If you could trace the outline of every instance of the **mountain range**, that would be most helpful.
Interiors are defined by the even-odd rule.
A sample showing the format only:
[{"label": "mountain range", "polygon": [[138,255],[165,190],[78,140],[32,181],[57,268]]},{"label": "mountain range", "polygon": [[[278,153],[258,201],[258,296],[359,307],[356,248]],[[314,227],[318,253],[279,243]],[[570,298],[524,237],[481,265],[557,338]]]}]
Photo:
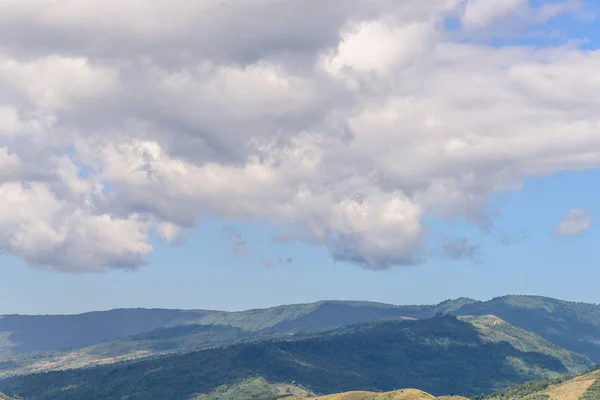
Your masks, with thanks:
[{"label": "mountain range", "polygon": [[471,396],[488,393],[531,380],[583,373],[600,360],[600,306],[533,296],[506,296],[484,302],[463,298],[446,301],[436,305],[400,306],[367,302],[328,301],[237,312],[198,310],[125,309],[74,315],[25,316],[11,315],[0,317],[0,377],[0,392],[37,399],[121,398],[160,399],[220,398],[255,390],[260,398],[275,397],[284,393],[306,396],[354,390],[391,390],[404,387],[415,387],[436,395],[452,393]]}]

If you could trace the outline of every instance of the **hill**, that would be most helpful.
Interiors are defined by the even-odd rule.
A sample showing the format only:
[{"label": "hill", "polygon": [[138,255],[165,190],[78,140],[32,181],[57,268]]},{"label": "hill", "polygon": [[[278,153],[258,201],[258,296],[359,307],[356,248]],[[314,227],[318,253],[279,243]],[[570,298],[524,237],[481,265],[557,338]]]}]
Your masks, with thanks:
[{"label": "hill", "polygon": [[[472,399],[481,400],[600,400],[600,369],[593,372],[571,378],[567,377],[533,381],[502,390],[492,394],[476,396]],[[469,400],[468,398],[454,395],[437,397],[417,389],[404,389],[386,392],[353,391],[313,397],[306,400]],[[288,397],[289,400],[301,400],[298,396]]]},{"label": "hill", "polygon": [[596,400],[600,399],[600,372],[599,370],[573,378],[561,378],[546,380],[533,381],[497,392],[487,396],[479,397],[483,400]]},{"label": "hill", "polygon": [[126,397],[130,399],[186,399],[203,394],[208,395],[224,385],[234,385],[252,378],[260,378],[275,384],[287,384],[294,381],[313,392],[326,394],[351,390],[390,390],[400,387],[416,387],[436,395],[451,393],[469,395],[488,392],[533,379],[581,372],[591,367],[590,360],[560,348],[535,335],[504,323],[501,333],[487,334],[495,321],[492,317],[458,319],[451,316],[438,316],[430,319],[416,320],[391,320],[340,328],[318,334],[293,336],[287,339],[270,340],[240,344],[228,347],[104,366],[14,377],[0,381],[0,391],[37,399],[101,399]]},{"label": "hill", "polygon": [[[310,398],[306,400],[470,400],[461,396],[445,396],[435,397],[432,395],[417,389],[401,389],[388,392],[353,391]],[[291,398],[291,400],[296,400],[299,398]]]},{"label": "hill", "polygon": [[594,361],[600,364],[600,305],[570,302],[537,296],[504,296],[485,302],[473,302],[464,305],[450,313],[457,315],[480,315],[493,314],[514,325],[533,332],[562,347],[585,355]]}]

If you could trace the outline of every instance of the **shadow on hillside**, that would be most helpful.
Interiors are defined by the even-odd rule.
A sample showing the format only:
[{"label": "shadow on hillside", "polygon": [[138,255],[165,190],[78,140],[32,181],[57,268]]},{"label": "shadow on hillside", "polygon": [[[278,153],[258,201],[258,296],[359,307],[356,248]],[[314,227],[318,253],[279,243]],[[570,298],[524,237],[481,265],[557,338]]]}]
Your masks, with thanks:
[{"label": "shadow on hillside", "polygon": [[251,377],[261,376],[272,382],[297,382],[317,392],[328,393],[352,390],[392,390],[396,388],[415,387],[437,395],[452,393],[470,395],[487,392],[538,377],[519,372],[507,364],[507,358],[511,358],[531,367],[563,373],[568,372],[560,360],[544,354],[520,352],[506,343],[484,343],[473,326],[449,316],[415,321],[393,321],[342,328],[325,336],[298,340],[251,343],[181,355],[86,369],[46,373],[0,380],[0,392],[39,399],[91,399],[121,398],[140,399],[151,398],[188,399],[192,394],[210,392],[220,385]]}]

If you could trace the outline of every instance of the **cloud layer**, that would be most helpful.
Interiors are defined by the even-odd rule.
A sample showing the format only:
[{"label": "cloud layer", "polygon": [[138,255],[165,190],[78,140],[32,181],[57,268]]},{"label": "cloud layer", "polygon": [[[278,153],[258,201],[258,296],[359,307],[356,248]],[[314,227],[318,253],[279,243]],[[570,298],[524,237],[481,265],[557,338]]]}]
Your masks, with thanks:
[{"label": "cloud layer", "polygon": [[[418,263],[432,253],[423,220],[430,217],[465,218],[483,227],[490,223],[483,207],[492,193],[519,188],[523,179],[568,170],[597,168],[600,160],[600,122],[597,111],[600,100],[600,52],[565,46],[552,48],[494,47],[453,40],[445,28],[448,18],[461,20],[465,35],[514,16],[541,14],[523,0],[476,1],[447,0],[401,4],[390,0],[331,0],[316,12],[298,2],[281,0],[231,1],[34,1],[6,0],[0,15],[0,248],[38,266],[76,272],[138,267],[152,250],[149,239],[154,232],[169,243],[180,243],[182,229],[191,228],[204,214],[231,220],[265,220],[282,229],[279,239],[304,241],[326,247],[334,258],[377,269]],[[453,257],[474,255],[479,248],[462,238],[454,238],[441,250]],[[545,12],[546,17],[575,8],[571,0]]]}]

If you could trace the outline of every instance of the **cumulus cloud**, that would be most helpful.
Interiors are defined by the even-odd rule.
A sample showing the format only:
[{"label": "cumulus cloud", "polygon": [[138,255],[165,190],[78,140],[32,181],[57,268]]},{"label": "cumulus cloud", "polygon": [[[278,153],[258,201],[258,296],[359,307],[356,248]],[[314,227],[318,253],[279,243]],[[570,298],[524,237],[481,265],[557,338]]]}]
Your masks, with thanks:
[{"label": "cumulus cloud", "polygon": [[592,223],[592,220],[585,210],[577,209],[572,209],[558,224],[555,229],[555,232],[560,235],[567,236],[574,236],[578,235],[591,227]]},{"label": "cumulus cloud", "polygon": [[[279,230],[278,240],[303,241],[324,248],[336,259],[375,269],[417,264],[432,255],[423,222],[427,218],[464,218],[487,230],[492,223],[484,205],[493,193],[519,188],[524,179],[562,171],[597,168],[600,150],[599,88],[600,52],[564,46],[539,49],[515,45],[498,47],[453,40],[444,29],[447,18],[462,19],[465,37],[502,18],[533,10],[529,2],[516,0],[408,2],[385,0],[331,0],[316,13],[299,2],[278,0],[173,2],[163,1],[96,2],[36,0],[28,1],[6,0],[0,20],[0,247],[36,265],[67,271],[98,271],[114,268],[137,268],[152,249],[148,239],[154,233],[169,243],[180,243],[182,230],[192,227],[201,214],[233,221],[266,221]],[[471,257],[478,249],[457,239],[447,243],[447,256]],[[228,232],[236,253],[249,250],[241,236]],[[559,6],[544,11],[546,19],[572,8]]]}]

